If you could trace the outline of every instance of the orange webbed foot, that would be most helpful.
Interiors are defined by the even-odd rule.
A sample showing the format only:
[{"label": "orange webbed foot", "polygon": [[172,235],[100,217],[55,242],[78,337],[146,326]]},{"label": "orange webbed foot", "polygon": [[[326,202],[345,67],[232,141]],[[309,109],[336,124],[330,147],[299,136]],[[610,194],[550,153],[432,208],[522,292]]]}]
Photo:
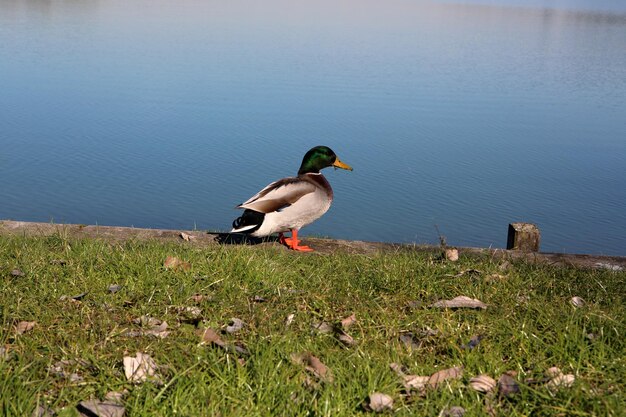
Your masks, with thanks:
[{"label": "orange webbed foot", "polygon": [[285,245],[289,248],[296,251],[307,252],[311,252],[315,250],[307,246],[303,245],[299,245],[300,241],[297,237],[297,229],[293,229],[291,238],[286,237],[281,233],[279,233],[279,242]]}]

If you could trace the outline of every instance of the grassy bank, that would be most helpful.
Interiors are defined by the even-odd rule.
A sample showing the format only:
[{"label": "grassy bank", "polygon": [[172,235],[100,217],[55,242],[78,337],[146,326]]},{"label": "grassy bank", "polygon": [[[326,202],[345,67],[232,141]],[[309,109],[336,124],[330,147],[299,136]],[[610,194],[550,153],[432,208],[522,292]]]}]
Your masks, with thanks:
[{"label": "grassy bank", "polygon": [[[349,416],[369,413],[369,395],[377,391],[392,397],[394,415],[435,415],[453,406],[464,407],[467,415],[621,415],[626,409],[626,272],[570,269],[463,257],[457,262],[444,262],[431,255],[406,251],[368,256],[337,253],[332,255],[296,254],[279,247],[218,245],[202,248],[187,244],[163,244],[144,242],[114,244],[93,240],[68,240],[62,234],[43,238],[0,237],[0,415],[27,416],[40,406],[63,416],[77,415],[76,405],[85,400],[104,400],[107,393],[117,392],[126,416],[265,415]],[[131,382],[125,374],[124,357],[135,357],[138,351],[152,357],[155,374],[148,382]],[[470,388],[470,378],[487,373],[496,381],[507,372],[519,386],[519,393],[497,387],[485,395]],[[448,368],[463,367],[463,375],[421,388],[410,384],[390,364],[400,364],[405,375],[428,376]],[[444,309],[429,307],[434,302],[463,295],[485,302],[487,309]],[[546,374],[551,366],[576,379],[560,384]],[[230,323],[234,317],[246,323],[240,331]],[[575,295],[585,300],[578,308],[570,302]]]}]

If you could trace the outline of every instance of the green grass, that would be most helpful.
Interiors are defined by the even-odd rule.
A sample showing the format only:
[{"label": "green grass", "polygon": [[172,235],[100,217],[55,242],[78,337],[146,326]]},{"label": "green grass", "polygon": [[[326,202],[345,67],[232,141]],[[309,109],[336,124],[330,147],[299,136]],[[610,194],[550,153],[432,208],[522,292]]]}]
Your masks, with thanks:
[{"label": "green grass", "polygon": [[[466,416],[485,415],[488,403],[494,415],[624,415],[626,408],[626,272],[590,271],[514,262],[503,271],[499,261],[488,258],[461,258],[457,263],[441,262],[431,255],[405,251],[370,256],[342,254],[326,255],[293,253],[276,246],[216,246],[201,248],[188,245],[139,242],[116,244],[93,240],[69,240],[60,235],[44,238],[0,237],[0,345],[6,348],[0,362],[0,415],[24,417],[43,404],[63,416],[77,415],[75,407],[82,400],[104,398],[106,392],[128,390],[123,402],[127,416],[270,416],[349,416],[369,413],[361,407],[371,392],[380,391],[394,397],[394,415],[438,415],[443,408],[460,405],[466,409]],[[443,387],[407,397],[399,377],[388,367],[392,362],[403,364],[412,375],[427,375],[449,367],[464,366],[464,377]],[[496,379],[506,371],[515,371],[522,392],[510,399],[487,397],[468,388],[468,379],[484,372]],[[125,379],[122,359],[138,352],[148,353],[157,362],[163,383],[132,384]],[[239,333],[221,335],[224,342],[244,344],[251,354],[245,357],[200,343],[198,328],[223,329],[234,316],[248,324]],[[355,312],[358,321],[347,331],[357,343],[351,347],[342,346],[333,335],[313,332],[310,325],[322,321],[334,324]],[[168,322],[172,333],[166,338],[124,336],[125,331],[139,329],[133,320],[145,314]],[[322,383],[290,359],[291,354],[310,351],[332,370],[334,381]],[[574,386],[553,392],[543,384],[524,383],[529,379],[541,379],[552,365],[576,376]],[[487,311],[428,309],[432,302],[463,295],[488,303]],[[419,336],[429,327],[438,334],[422,337],[420,348],[409,349],[398,337],[407,331]],[[82,377],[78,382],[56,374],[50,368],[61,360],[80,360],[63,368]],[[164,269],[163,262],[168,255],[192,263],[190,271]],[[178,306],[196,306],[203,310],[198,324],[181,316]],[[14,328],[19,321],[37,321],[34,329],[18,336]],[[483,335],[481,343],[473,351],[461,347],[474,335]],[[587,304],[575,309],[568,300],[579,295]],[[450,276],[471,268],[482,271],[479,275]],[[87,292],[79,302],[60,298]],[[195,293],[209,296],[196,304],[190,299]],[[107,290],[112,283],[123,286],[116,294]],[[292,325],[284,326],[289,314],[295,314]],[[15,267],[24,272],[22,277],[10,274]],[[496,273],[505,277],[490,279]]]}]

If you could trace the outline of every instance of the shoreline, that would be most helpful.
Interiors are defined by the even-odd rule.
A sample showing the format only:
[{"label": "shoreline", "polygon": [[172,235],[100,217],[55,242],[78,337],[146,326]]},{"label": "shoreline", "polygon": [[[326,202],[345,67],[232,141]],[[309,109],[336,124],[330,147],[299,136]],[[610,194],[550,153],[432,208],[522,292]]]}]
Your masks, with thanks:
[{"label": "shoreline", "polygon": [[[248,239],[244,236],[234,234],[199,231],[141,228],[130,227],[49,223],[0,220],[0,236],[15,236],[42,237],[61,234],[71,238],[91,238],[114,242],[153,240],[165,242],[176,242],[200,246],[224,244],[241,244],[265,246],[270,245],[279,245],[276,239],[261,240],[255,239]],[[523,259],[527,261],[561,266],[622,271],[626,270],[626,256],[613,256],[539,252],[526,252],[502,249],[465,247],[457,247],[460,255],[471,256],[489,256],[499,259]],[[331,254],[338,251],[355,254],[371,255],[380,252],[411,251],[436,254],[442,252],[442,247],[435,245],[424,245],[358,241],[335,239],[305,237],[305,241],[316,250],[312,253]]]}]

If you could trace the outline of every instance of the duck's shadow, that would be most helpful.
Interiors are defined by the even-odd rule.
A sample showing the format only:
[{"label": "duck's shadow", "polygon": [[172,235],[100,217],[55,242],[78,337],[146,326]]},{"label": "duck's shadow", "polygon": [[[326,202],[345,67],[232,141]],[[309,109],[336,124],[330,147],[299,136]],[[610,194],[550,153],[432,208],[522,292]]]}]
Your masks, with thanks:
[{"label": "duck's shadow", "polygon": [[275,236],[271,236],[263,238],[258,238],[248,235],[240,233],[215,233],[215,242],[226,245],[256,245],[267,242],[277,242],[280,240]]}]

